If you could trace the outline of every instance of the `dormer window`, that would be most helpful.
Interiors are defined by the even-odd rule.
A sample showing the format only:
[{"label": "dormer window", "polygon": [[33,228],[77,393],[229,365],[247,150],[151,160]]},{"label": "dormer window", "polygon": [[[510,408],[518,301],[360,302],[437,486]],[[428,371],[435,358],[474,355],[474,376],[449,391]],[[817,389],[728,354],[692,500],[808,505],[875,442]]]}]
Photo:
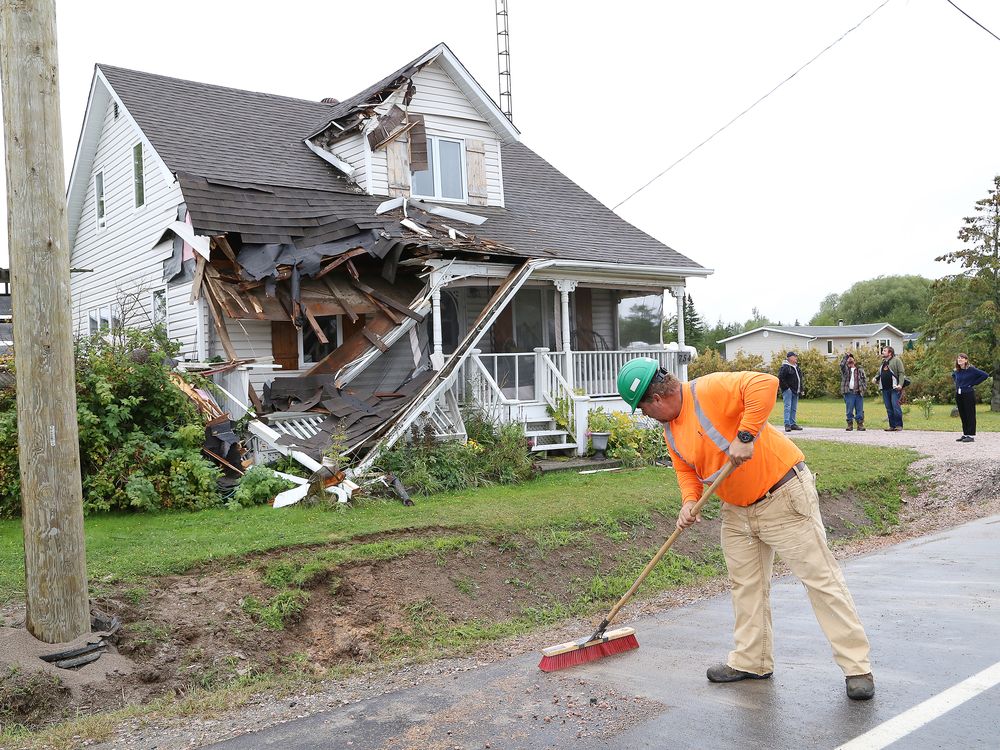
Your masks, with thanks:
[{"label": "dormer window", "polygon": [[464,141],[433,136],[428,136],[427,143],[428,169],[412,173],[411,190],[413,196],[438,200],[467,202],[467,192]]}]

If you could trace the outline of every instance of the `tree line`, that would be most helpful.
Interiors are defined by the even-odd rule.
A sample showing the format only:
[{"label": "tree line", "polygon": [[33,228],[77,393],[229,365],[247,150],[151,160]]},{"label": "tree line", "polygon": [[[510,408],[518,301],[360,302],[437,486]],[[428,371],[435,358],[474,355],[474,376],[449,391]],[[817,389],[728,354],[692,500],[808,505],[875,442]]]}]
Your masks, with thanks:
[{"label": "tree line", "polygon": [[[808,325],[837,325],[842,319],[845,325],[886,322],[905,332],[920,332],[922,344],[913,356],[913,369],[935,384],[930,390],[936,394],[946,391],[956,353],[967,353],[974,364],[992,375],[991,411],[1000,411],[1000,176],[996,176],[986,196],[975,203],[973,215],[964,218],[957,238],[963,245],[934,259],[957,267],[955,273],[933,281],[917,275],[882,276],[857,282],[844,292],[826,295],[820,303],[818,312],[809,319]],[[724,322],[721,318],[713,325],[707,324],[697,310],[691,295],[686,295],[683,314],[686,343],[707,354],[706,350],[719,350],[718,341],[765,325],[781,326],[784,322],[770,319],[754,307],[748,321]],[[620,339],[625,346],[631,341],[659,342],[659,308],[639,303],[620,319]],[[665,319],[663,342],[677,341],[677,322],[675,314]],[[791,325],[801,325],[796,319]]]}]

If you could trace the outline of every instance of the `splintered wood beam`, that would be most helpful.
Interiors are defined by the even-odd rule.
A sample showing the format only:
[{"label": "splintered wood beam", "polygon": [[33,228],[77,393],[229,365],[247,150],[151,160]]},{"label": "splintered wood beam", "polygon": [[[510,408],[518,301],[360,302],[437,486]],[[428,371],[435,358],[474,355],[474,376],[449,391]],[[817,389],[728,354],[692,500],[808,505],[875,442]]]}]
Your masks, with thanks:
[{"label": "splintered wood beam", "polygon": [[334,301],[342,307],[345,311],[352,323],[356,323],[360,317],[344,302],[334,284],[328,279],[323,279],[323,281],[329,290],[334,299]]},{"label": "splintered wood beam", "polygon": [[211,278],[206,276],[205,283],[206,302],[216,326],[220,340],[226,353],[230,360],[235,360],[239,359],[228,333],[223,315],[220,310],[221,304],[216,295],[212,285]]},{"label": "splintered wood beam", "polygon": [[198,255],[196,262],[196,269],[192,280],[190,302],[195,302],[201,297],[201,290],[207,262],[203,255]]},{"label": "splintered wood beam", "polygon": [[378,291],[361,281],[354,281],[353,285],[370,298],[382,303],[386,306],[419,322],[424,318],[416,313],[407,306]]},{"label": "splintered wood beam", "polygon": [[257,416],[264,414],[264,408],[261,400],[254,387],[252,382],[248,382],[248,397],[251,404],[252,405]]},{"label": "splintered wood beam", "polygon": [[235,253],[225,236],[218,236],[213,239],[217,245],[231,262],[238,276],[240,275],[242,269],[237,260],[236,254]]},{"label": "splintered wood beam", "polygon": [[349,258],[346,262],[347,269],[350,275],[355,282],[359,280],[359,272],[350,259]]},{"label": "splintered wood beam", "polygon": [[382,352],[388,351],[388,347],[377,333],[371,330],[366,326],[362,328],[361,333],[375,346]]},{"label": "splintered wood beam", "polygon": [[[347,338],[341,346],[331,352],[312,366],[306,375],[334,374],[370,349],[373,344],[363,331],[359,331]],[[396,327],[394,323],[379,311],[365,326],[369,334],[373,333],[380,337],[386,335]]]},{"label": "splintered wood beam", "polygon": [[363,295],[383,314],[393,321],[397,325],[402,322],[402,317],[395,313],[373,296],[361,290]]},{"label": "splintered wood beam", "polygon": [[316,318],[306,305],[300,302],[300,308],[305,314],[305,316],[314,332],[322,344],[329,344],[329,340],[323,331]]},{"label": "splintered wood beam", "polygon": [[354,248],[337,257],[334,261],[321,269],[313,278],[318,279],[347,262],[352,258],[362,254],[367,254],[366,248]]}]

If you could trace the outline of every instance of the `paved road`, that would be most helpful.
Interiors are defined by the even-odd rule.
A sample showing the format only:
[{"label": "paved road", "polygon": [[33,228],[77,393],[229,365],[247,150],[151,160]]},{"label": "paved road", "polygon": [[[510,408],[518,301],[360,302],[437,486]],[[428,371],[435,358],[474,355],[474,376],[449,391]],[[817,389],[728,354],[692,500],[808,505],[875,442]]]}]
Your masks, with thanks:
[{"label": "paved road", "polygon": [[[268,729],[213,746],[217,750],[347,748],[359,749],[572,748],[576,750],[622,748],[836,748],[1000,662],[1000,516],[994,516],[845,562],[846,573],[873,646],[877,692],[875,700],[858,704],[845,698],[843,678],[814,619],[801,586],[790,577],[776,580],[772,594],[775,619],[776,669],[773,680],[713,686],[704,679],[704,667],[724,657],[730,645],[732,614],[727,595],[634,622],[639,634],[640,650],[548,675],[536,670],[537,657],[525,656]],[[1000,742],[1000,686],[995,685],[890,745],[893,749],[922,750],[933,748],[997,748]],[[921,708],[915,722],[922,723],[932,712]]]}]

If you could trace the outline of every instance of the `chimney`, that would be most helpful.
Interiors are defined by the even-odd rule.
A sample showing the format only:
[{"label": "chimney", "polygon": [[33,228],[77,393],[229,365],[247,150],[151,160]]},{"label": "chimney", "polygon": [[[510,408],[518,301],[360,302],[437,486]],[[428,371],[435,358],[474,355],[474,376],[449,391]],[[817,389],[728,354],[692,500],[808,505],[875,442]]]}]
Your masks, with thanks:
[{"label": "chimney", "polygon": [[838,326],[843,327],[844,325],[844,320],[842,319],[838,319]]}]

